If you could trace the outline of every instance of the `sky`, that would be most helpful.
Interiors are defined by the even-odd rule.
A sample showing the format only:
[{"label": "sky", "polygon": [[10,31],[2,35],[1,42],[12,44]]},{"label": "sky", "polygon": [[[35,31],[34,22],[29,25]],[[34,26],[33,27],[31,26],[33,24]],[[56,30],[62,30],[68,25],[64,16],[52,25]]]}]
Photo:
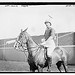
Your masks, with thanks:
[{"label": "sky", "polygon": [[[20,5],[21,6],[13,7],[9,6],[5,7],[6,6],[0,6],[0,39],[13,38],[17,37],[21,31],[22,28],[23,30],[27,28],[28,27],[27,33],[28,32],[31,36],[38,35],[36,36],[41,35],[43,35],[45,31],[46,27],[44,23],[47,19],[48,20],[52,23],[52,27],[55,29],[56,33],[69,32],[73,32],[71,31],[75,32],[75,6],[67,7],[65,6],[67,5],[45,5],[47,6],[43,5],[39,6],[40,5],[36,6],[33,6],[23,7]],[[51,18],[47,15],[49,15],[53,18]]]}]

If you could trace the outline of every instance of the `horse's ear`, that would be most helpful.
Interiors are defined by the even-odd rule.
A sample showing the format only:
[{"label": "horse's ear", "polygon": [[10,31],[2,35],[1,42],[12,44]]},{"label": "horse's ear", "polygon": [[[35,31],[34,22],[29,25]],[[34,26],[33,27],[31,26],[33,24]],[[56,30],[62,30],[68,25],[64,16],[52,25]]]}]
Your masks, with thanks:
[{"label": "horse's ear", "polygon": [[21,34],[23,32],[22,28],[21,30]]},{"label": "horse's ear", "polygon": [[28,27],[23,31],[26,32],[28,28]]}]

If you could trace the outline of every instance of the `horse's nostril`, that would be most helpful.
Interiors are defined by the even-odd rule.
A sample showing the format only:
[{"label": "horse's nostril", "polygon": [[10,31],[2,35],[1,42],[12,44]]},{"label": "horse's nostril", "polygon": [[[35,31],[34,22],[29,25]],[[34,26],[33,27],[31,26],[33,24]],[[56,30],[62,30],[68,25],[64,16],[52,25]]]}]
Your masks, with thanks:
[{"label": "horse's nostril", "polygon": [[15,44],[14,48],[18,47],[16,46]]}]

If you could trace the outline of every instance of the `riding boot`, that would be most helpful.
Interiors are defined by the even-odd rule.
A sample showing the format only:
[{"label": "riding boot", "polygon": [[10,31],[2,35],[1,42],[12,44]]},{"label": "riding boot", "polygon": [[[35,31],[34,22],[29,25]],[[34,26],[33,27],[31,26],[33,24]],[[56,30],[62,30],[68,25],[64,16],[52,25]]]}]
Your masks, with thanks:
[{"label": "riding boot", "polygon": [[51,72],[51,68],[52,62],[52,57],[47,57],[48,63],[48,72]]},{"label": "riding boot", "polygon": [[47,61],[47,47],[45,47],[45,58]]}]

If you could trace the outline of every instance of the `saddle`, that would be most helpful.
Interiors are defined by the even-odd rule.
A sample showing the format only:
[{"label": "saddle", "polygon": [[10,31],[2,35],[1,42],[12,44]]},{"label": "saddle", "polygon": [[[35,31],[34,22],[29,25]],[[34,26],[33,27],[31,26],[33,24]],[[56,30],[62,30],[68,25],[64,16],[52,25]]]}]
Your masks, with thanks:
[{"label": "saddle", "polygon": [[49,48],[42,45],[41,47],[44,48],[44,56],[46,60],[48,56],[47,55],[47,48]]}]

